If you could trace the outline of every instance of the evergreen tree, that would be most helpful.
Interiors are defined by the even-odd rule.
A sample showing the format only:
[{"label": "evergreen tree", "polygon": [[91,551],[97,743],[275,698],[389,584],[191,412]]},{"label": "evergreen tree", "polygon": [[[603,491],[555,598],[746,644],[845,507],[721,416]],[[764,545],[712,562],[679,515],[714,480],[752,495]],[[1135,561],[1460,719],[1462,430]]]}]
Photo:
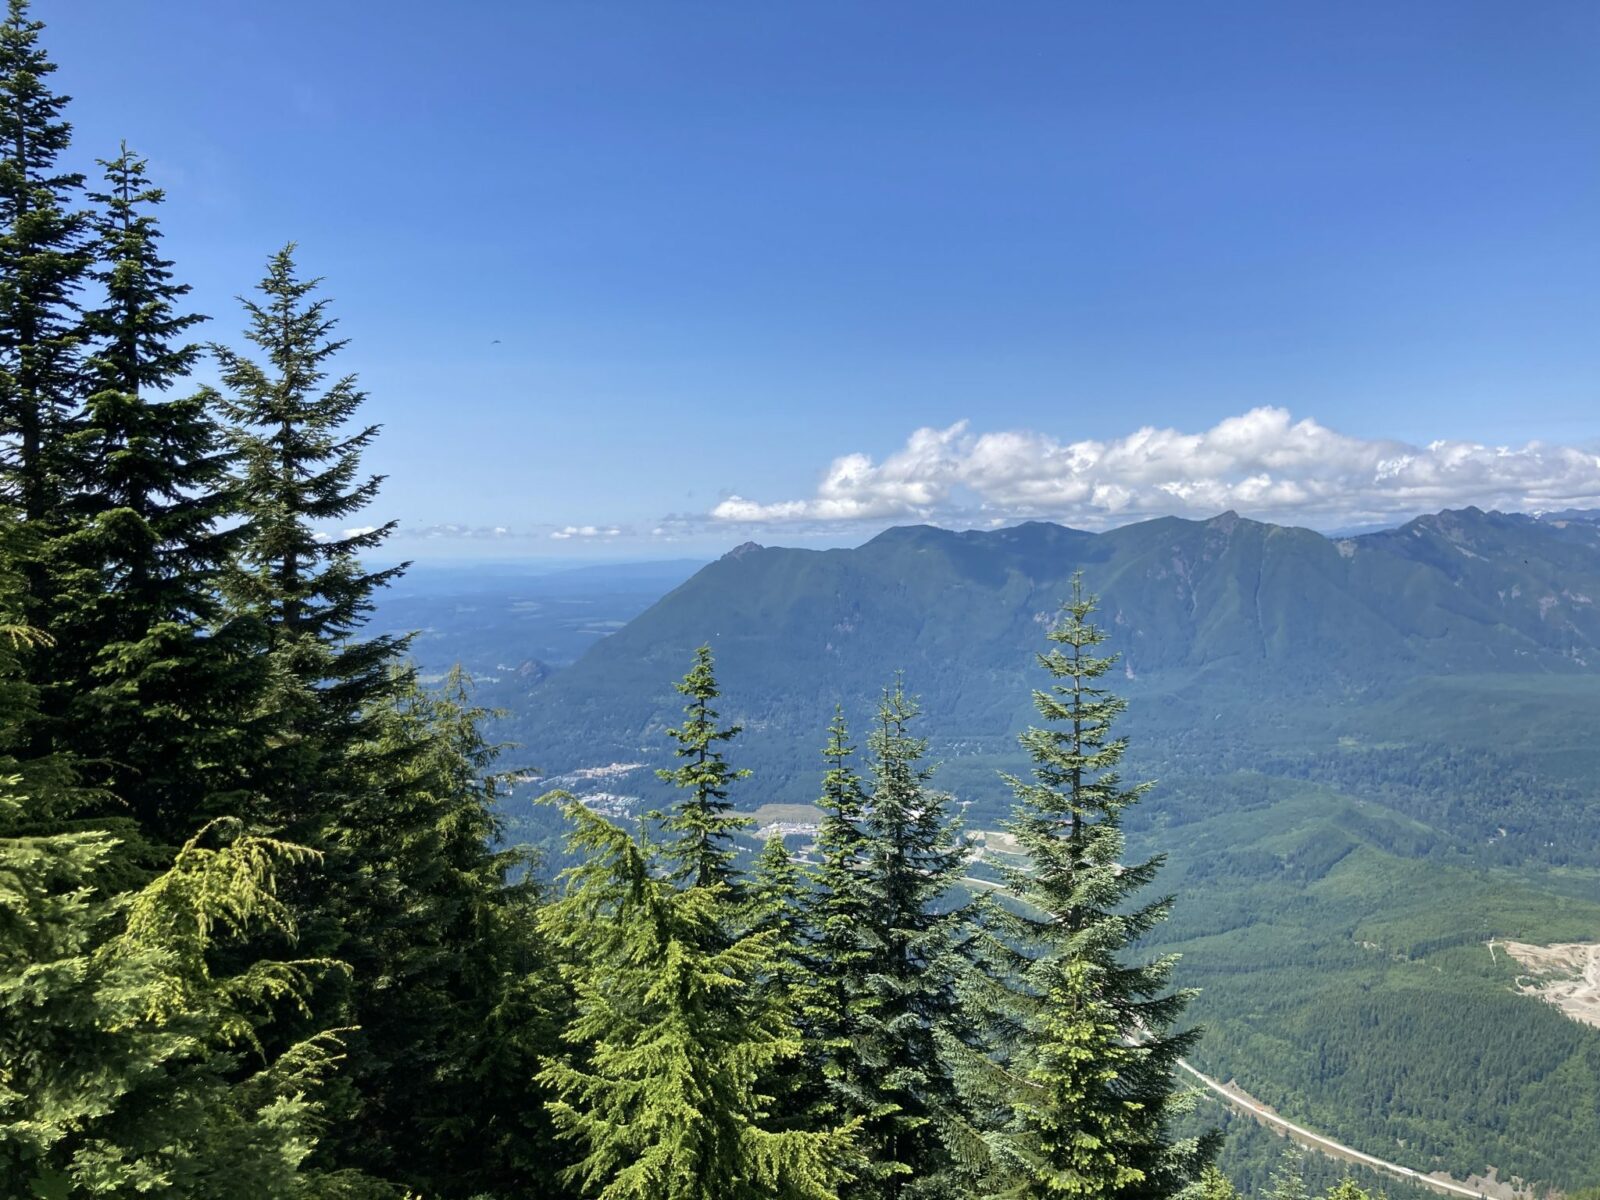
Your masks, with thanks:
[{"label": "evergreen tree", "polygon": [[771,971],[752,982],[762,996],[795,1030],[802,1052],[779,1061],[760,1085],[773,1098],[771,1108],[776,1128],[806,1128],[816,1124],[815,1083],[818,1064],[814,1042],[805,1034],[803,997],[807,987],[807,957],[803,942],[806,882],[801,869],[786,848],[782,836],[768,837],[755,862],[746,902],[743,926],[746,932],[770,939]]},{"label": "evergreen tree", "polygon": [[1271,1176],[1266,1194],[1269,1200],[1308,1200],[1309,1192],[1304,1179],[1304,1155],[1297,1149],[1285,1150]]},{"label": "evergreen tree", "polygon": [[58,160],[70,141],[70,125],[61,117],[68,98],[52,94],[47,81],[56,68],[37,43],[42,24],[29,19],[27,0],[9,0],[8,14],[0,30],[0,433],[6,450],[0,468],[6,499],[15,505],[32,535],[24,560],[28,619],[41,629],[50,604],[43,545],[57,520],[64,492],[61,445],[81,397],[77,292],[88,265],[87,216],[79,207],[84,177],[61,169]]},{"label": "evergreen tree", "polygon": [[469,680],[457,669],[436,692],[405,678],[398,704],[381,716],[378,771],[366,793],[378,798],[368,815],[345,832],[340,848],[365,866],[350,912],[346,951],[354,970],[350,1078],[360,1097],[360,1112],[334,1135],[341,1157],[434,1198],[509,1195],[554,1188],[553,1170],[560,1160],[536,1076],[543,1058],[556,1050],[570,1005],[536,918],[542,897],[524,853],[501,848],[501,778],[491,770],[499,749],[484,738],[482,724],[493,714],[471,702]]},{"label": "evergreen tree", "polygon": [[240,838],[213,850],[191,842],[167,872],[141,891],[108,900],[99,884],[117,843],[101,830],[14,837],[31,799],[12,790],[15,776],[0,780],[0,1175],[35,1195],[128,1197],[151,1194],[286,1197],[303,1195],[304,1166],[322,1124],[312,1095],[339,1055],[328,1037],[312,1038],[262,1063],[250,1039],[260,1010],[303,997],[307,965],[259,960],[227,976],[213,977],[207,962],[208,950],[259,921],[285,920],[272,895],[273,873],[296,852],[283,844]]},{"label": "evergreen tree", "polygon": [[730,783],[749,775],[749,771],[731,769],[719,747],[739,734],[739,726],[718,727],[718,713],[711,703],[719,697],[711,648],[704,644],[696,650],[694,664],[675,689],[688,698],[683,725],[666,731],[677,744],[674,754],[682,761],[676,769],[657,771],[659,777],[686,792],[669,814],[651,813],[649,818],[660,822],[668,837],[661,851],[669,864],[672,881],[703,887],[715,884],[727,887],[736,898],[740,887],[734,869],[736,832],[752,825],[752,819],[732,814],[728,794]]},{"label": "evergreen tree", "polygon": [[1006,776],[1018,802],[1007,828],[1026,856],[1026,865],[1004,868],[1008,891],[1018,904],[994,906],[988,981],[971,978],[970,1004],[987,1015],[992,1059],[968,1060],[962,1077],[1001,1118],[990,1140],[1003,1196],[1155,1197],[1176,1195],[1196,1178],[1215,1150],[1211,1139],[1175,1141],[1168,1125],[1189,1099],[1173,1079],[1177,1061],[1199,1033],[1170,1031],[1190,996],[1168,988],[1175,957],[1132,966],[1122,960],[1131,943],[1168,915],[1169,898],[1138,906],[1133,899],[1154,878],[1161,859],[1125,864],[1121,815],[1150,785],[1125,785],[1116,771],[1128,743],[1112,727],[1127,705],[1099,684],[1117,658],[1092,653],[1108,636],[1090,620],[1096,606],[1078,578],[1041,664],[1053,683],[1033,696],[1045,726],[1028,730],[1020,738],[1034,765],[1030,780]]},{"label": "evergreen tree", "polygon": [[883,696],[870,738],[871,788],[865,816],[865,889],[870,911],[865,926],[870,957],[857,1009],[865,1074],[872,1081],[874,1101],[865,1144],[870,1160],[871,1194],[890,1198],[963,1195],[960,1173],[965,1165],[951,1148],[961,1144],[964,1128],[957,1094],[938,1048],[941,1038],[962,1038],[955,985],[963,935],[961,914],[949,894],[963,870],[963,850],[955,822],[948,814],[948,798],[927,786],[933,771],[922,763],[927,742],[910,731],[919,709],[898,680]]},{"label": "evergreen tree", "polygon": [[94,772],[94,779],[154,837],[179,844],[227,804],[219,795],[238,786],[249,705],[260,675],[232,628],[220,627],[217,588],[236,533],[223,528],[229,509],[223,439],[204,390],[175,400],[162,397],[195,364],[200,348],[181,339],[201,318],[176,309],[188,288],[173,282],[170,262],[161,257],[153,208],[163,196],[145,180],[144,163],[125,148],[105,166],[107,190],[92,197],[101,207],[94,228],[103,303],[84,314],[89,398],[69,441],[72,527],[57,561],[72,574],[58,601],[56,627],[61,632],[50,688],[62,738]]},{"label": "evergreen tree", "polygon": [[[239,550],[224,582],[230,620],[257,643],[266,680],[251,720],[245,811],[253,827],[324,853],[324,870],[293,885],[286,895],[306,952],[351,962],[361,987],[404,971],[396,930],[407,927],[412,896],[405,885],[415,861],[367,835],[369,830],[390,827],[412,745],[384,734],[409,674],[394,668],[405,638],[360,636],[375,592],[403,568],[367,571],[359,555],[380,548],[393,523],[329,535],[324,526],[351,520],[375,497],[382,478],[360,475],[360,456],[379,428],[354,422],[364,398],[352,375],[330,378],[331,361],[342,347],[315,281],[298,277],[290,246],[272,256],[256,299],[246,300],[249,339],[262,353],[262,362],[215,346],[226,394],[220,405],[231,421],[236,464],[233,486],[244,521]],[[400,1134],[374,1105],[385,1092],[383,1061],[366,1059],[326,1099],[337,1128],[370,1134],[359,1154],[343,1139],[328,1148],[327,1160],[385,1164]],[[346,1025],[362,1024],[361,1004],[400,1003],[330,976],[313,998],[313,1009]],[[304,1022],[283,1018],[261,1034],[272,1049],[294,1044],[308,1032]],[[436,815],[421,802],[399,807],[425,825]],[[390,1046],[384,1052],[403,1062],[418,1046]]]},{"label": "evergreen tree", "polygon": [[793,1009],[805,970],[801,941],[805,886],[800,867],[789,853],[781,836],[774,835],[766,840],[755,861],[752,878],[748,891],[746,925],[749,932],[770,938],[774,968],[763,984],[774,1000],[788,1011]]},{"label": "evergreen tree", "polygon": [[[275,877],[282,868],[308,864],[308,852],[215,826],[187,844],[167,872],[136,893],[108,888],[119,842],[105,829],[82,828],[40,835],[32,830],[82,806],[69,764],[58,753],[44,764],[17,757],[35,691],[18,674],[13,647],[43,640],[11,613],[0,615],[0,920],[0,1176],[22,1196],[132,1197],[138,1195],[300,1197],[310,1179],[303,1167],[322,1123],[312,1095],[338,1056],[329,1036],[312,1037],[282,1054],[262,1057],[253,1030],[262,1010],[303,1001],[309,972],[337,965],[252,959],[217,974],[211,952],[260,922],[292,935],[288,914],[275,895]],[[353,1196],[362,1180],[347,1176],[335,1182]],[[14,606],[18,591],[7,586],[3,597]]]},{"label": "evergreen tree", "polygon": [[586,861],[566,873],[566,894],[543,912],[546,927],[570,958],[578,1012],[567,1030],[572,1056],[550,1061],[540,1077],[560,1097],[550,1106],[559,1129],[582,1148],[583,1158],[565,1174],[587,1196],[617,1200],[832,1200],[850,1168],[850,1128],[779,1131],[769,1128],[758,1080],[778,1062],[800,1051],[786,1014],[749,983],[772,974],[772,935],[750,934],[719,945],[733,917],[727,886],[715,881],[680,889],[654,875],[649,858],[628,834],[574,801],[563,810],[575,829],[570,848]]},{"label": "evergreen tree", "polygon": [[20,523],[14,510],[0,501],[0,774],[13,781],[7,786],[13,794],[29,796],[28,804],[11,807],[12,831],[58,829],[63,821],[86,808],[92,798],[81,789],[70,755],[56,750],[44,756],[32,755],[29,734],[35,722],[40,693],[21,665],[25,656],[50,647],[51,636],[25,623],[26,594],[19,567]]},{"label": "evergreen tree", "polygon": [[[58,161],[70,142],[70,126],[62,116],[68,98],[53,94],[47,83],[55,68],[37,41],[43,25],[30,19],[26,0],[10,0],[0,32],[0,500],[17,519],[6,535],[17,591],[11,599],[19,623],[31,629],[60,634],[57,596],[62,587],[54,563],[61,536],[70,530],[62,507],[65,493],[63,443],[81,399],[77,293],[88,264],[86,215],[80,209],[83,176],[63,170]],[[15,734],[28,746],[28,757],[49,761],[53,748],[45,696],[29,707],[29,723]],[[17,652],[29,678],[38,683],[54,678],[55,638],[33,638]]]},{"label": "evergreen tree", "polygon": [[1214,1166],[1206,1166],[1198,1178],[1198,1200],[1241,1200],[1239,1190]]},{"label": "evergreen tree", "polygon": [[884,1118],[895,1107],[878,1093],[878,1077],[860,1053],[867,1021],[877,1006],[866,985],[872,959],[867,932],[873,908],[866,870],[868,840],[863,828],[867,800],[862,782],[849,761],[855,753],[842,710],[836,708],[823,754],[827,765],[818,806],[823,810],[816,838],[817,864],[813,887],[806,897],[806,978],[801,990],[802,1022],[820,1086],[814,1108],[823,1119]]},{"label": "evergreen tree", "polygon": [[265,703],[275,749],[267,765],[265,823],[309,844],[320,845],[338,823],[350,752],[358,745],[376,746],[372,724],[393,698],[398,681],[389,668],[405,645],[403,637],[358,637],[376,589],[390,582],[404,566],[368,572],[358,556],[381,547],[394,522],[329,534],[323,526],[350,520],[375,498],[383,478],[360,475],[360,455],[378,434],[378,426],[350,426],[365,398],[352,375],[328,380],[329,365],[346,342],[333,339],[327,299],[313,296],[320,281],[297,276],[292,244],[272,256],[257,299],[243,301],[250,320],[246,335],[264,354],[264,363],[214,345],[227,394],[222,409],[233,420],[240,468],[235,484],[247,529],[228,588],[233,609],[261,629],[273,681]]}]

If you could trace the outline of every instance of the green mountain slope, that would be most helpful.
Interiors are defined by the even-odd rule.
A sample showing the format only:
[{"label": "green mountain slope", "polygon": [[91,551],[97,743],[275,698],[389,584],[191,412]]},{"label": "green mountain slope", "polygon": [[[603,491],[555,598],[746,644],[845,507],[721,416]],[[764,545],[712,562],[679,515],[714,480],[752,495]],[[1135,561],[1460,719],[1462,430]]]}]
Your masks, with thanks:
[{"label": "green mountain slope", "polygon": [[[677,712],[671,683],[701,641],[714,645],[734,716],[747,726],[744,752],[761,771],[765,799],[809,799],[812,744],[835,702],[860,712],[897,669],[923,698],[929,730],[946,759],[1011,750],[1011,736],[1027,718],[1032,657],[1074,570],[1103,596],[1139,732],[1177,750],[1205,734],[1204,721],[1228,722],[1236,743],[1309,751],[1373,733],[1371,713],[1401,704],[1409,717],[1418,680],[1465,676],[1538,677],[1523,693],[1535,711],[1546,680],[1567,679],[1563,701],[1586,695],[1600,671],[1600,527],[1581,521],[1543,521],[1470,509],[1420,518],[1397,530],[1341,540],[1224,515],[1204,523],[1164,518],[1097,535],[1038,523],[992,532],[952,532],[926,527],[894,528],[857,549],[822,551],[743,547],[708,566],[551,680],[514,698],[516,737],[552,772],[639,756]],[[1448,726],[1461,708],[1424,704],[1436,724]]]},{"label": "green mountain slope", "polygon": [[[1195,1011],[1211,1030],[1196,1060],[1306,1123],[1419,1169],[1511,1174],[1568,1188],[1600,1177],[1600,1032],[1516,991],[1517,973],[1485,941],[1600,941],[1600,612],[1600,526],[1578,514],[1539,518],[1466,510],[1422,517],[1397,529],[1342,539],[1225,516],[1205,522],[1159,519],[1096,535],[1046,524],[964,534],[925,527],[892,529],[857,549],[819,552],[746,546],[709,565],[554,677],[501,695],[524,758],[554,773],[621,763],[612,773],[562,779],[622,810],[648,803],[680,700],[670,687],[700,642],[715,646],[728,716],[746,725],[733,753],[756,773],[734,789],[742,808],[807,804],[816,792],[820,734],[836,701],[859,718],[896,669],[922,697],[941,784],[963,801],[969,829],[991,829],[1008,804],[995,772],[1020,766],[1014,735],[1028,720],[1033,655],[1076,569],[1100,595],[1122,662],[1135,774],[1162,780],[1131,832],[1141,847],[1171,855],[1166,881],[1181,903],[1160,941],[1183,952],[1183,979],[1206,989]],[[803,827],[806,809],[784,807],[763,813]],[[1268,1164],[1234,1157],[1243,1178],[1260,1177]],[[549,832],[517,804],[524,833]],[[1268,1154],[1260,1139],[1245,1139],[1242,1153]]]}]

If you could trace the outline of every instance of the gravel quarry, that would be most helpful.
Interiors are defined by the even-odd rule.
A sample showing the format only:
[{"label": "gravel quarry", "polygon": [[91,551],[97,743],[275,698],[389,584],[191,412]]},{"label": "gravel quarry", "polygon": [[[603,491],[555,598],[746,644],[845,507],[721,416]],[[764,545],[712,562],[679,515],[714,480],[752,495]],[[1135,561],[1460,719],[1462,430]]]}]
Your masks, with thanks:
[{"label": "gravel quarry", "polygon": [[1524,994],[1538,997],[1555,1005],[1570,1018],[1600,1028],[1600,943],[1561,943],[1545,946],[1509,941],[1497,941],[1490,944],[1492,952],[1495,947],[1502,948],[1529,973],[1518,978],[1517,987]]}]

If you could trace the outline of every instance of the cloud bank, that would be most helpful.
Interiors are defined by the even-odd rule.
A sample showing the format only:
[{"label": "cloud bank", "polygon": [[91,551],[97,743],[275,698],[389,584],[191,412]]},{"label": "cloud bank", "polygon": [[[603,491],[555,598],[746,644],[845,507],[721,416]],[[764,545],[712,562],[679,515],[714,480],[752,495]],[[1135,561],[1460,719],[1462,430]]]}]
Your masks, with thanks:
[{"label": "cloud bank", "polygon": [[713,521],[731,524],[833,523],[914,519],[999,524],[1027,518],[1061,518],[1094,527],[1162,514],[1198,516],[1233,509],[1258,518],[1323,527],[1407,517],[1426,511],[1467,505],[1523,511],[1600,506],[1600,457],[1585,449],[1532,442],[1514,448],[1440,439],[1424,446],[1349,436],[1278,407],[1260,407],[1195,434],[1146,426],[1118,440],[1066,442],[1034,432],[973,433],[965,420],[945,429],[922,428],[912,434],[903,448],[879,462],[860,452],[836,458],[810,498],[762,501],[731,495],[712,510]]}]

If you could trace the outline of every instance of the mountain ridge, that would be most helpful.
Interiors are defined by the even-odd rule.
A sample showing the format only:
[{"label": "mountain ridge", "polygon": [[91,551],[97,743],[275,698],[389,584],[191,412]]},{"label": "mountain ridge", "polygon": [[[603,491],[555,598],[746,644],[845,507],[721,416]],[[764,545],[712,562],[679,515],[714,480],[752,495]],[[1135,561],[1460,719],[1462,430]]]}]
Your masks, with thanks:
[{"label": "mountain ridge", "polygon": [[836,703],[859,715],[897,669],[925,700],[927,731],[940,743],[975,738],[997,744],[1027,721],[1033,659],[1076,571],[1101,598],[1112,651],[1122,654],[1122,680],[1145,721],[1169,722],[1159,706],[1203,697],[1224,712],[1277,695],[1345,707],[1427,676],[1545,674],[1590,676],[1600,656],[1600,526],[1467,508],[1420,516],[1394,529],[1344,538],[1224,513],[1202,521],[1167,516],[1097,533],[1041,521],[993,530],[952,531],[929,525],[894,526],[855,548],[818,550],[747,546],[713,561],[516,703],[530,716],[517,733],[555,771],[623,758],[649,745],[678,707],[671,685],[699,643],[715,647],[729,712],[746,725],[758,760],[772,742],[813,739]]}]

